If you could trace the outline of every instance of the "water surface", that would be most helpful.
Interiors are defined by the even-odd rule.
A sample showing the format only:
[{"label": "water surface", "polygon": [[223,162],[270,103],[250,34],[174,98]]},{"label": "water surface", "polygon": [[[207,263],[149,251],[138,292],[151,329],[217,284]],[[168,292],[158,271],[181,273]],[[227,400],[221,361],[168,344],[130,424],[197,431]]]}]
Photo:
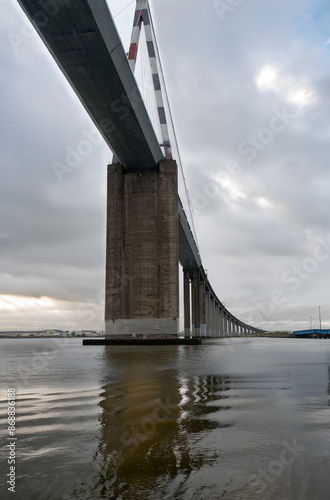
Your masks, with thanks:
[{"label": "water surface", "polygon": [[[0,497],[30,500],[110,499],[255,500],[308,500],[329,497],[330,484],[329,469],[330,422],[329,401],[330,341],[324,340],[271,339],[256,338],[206,341],[202,346],[81,346],[81,339],[0,339],[1,377],[1,427]],[[9,471],[6,447],[8,434],[6,420],[8,387],[15,387],[17,395],[17,416],[16,497],[7,491],[6,475]]]}]

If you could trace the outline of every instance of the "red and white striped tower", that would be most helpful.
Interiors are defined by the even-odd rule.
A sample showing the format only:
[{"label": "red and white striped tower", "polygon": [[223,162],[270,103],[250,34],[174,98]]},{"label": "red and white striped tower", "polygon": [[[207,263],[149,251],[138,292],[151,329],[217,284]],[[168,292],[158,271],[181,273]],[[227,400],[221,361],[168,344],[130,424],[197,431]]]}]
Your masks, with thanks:
[{"label": "red and white striped tower", "polygon": [[172,155],[166,116],[160,78],[159,73],[160,65],[157,58],[157,47],[153,29],[148,0],[137,0],[130,46],[128,57],[129,63],[133,73],[134,73],[135,69],[139,44],[142,22],[145,29],[146,40],[148,52],[155,95],[163,144],[165,152],[165,157],[168,161],[172,159]]}]

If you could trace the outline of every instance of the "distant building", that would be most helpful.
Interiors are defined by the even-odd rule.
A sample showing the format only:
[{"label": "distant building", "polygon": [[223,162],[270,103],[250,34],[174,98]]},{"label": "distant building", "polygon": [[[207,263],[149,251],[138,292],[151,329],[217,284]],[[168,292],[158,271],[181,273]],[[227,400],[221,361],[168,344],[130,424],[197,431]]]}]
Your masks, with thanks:
[{"label": "distant building", "polygon": [[328,329],[306,329],[308,330],[293,331],[293,335],[298,338],[330,338],[330,330]]}]

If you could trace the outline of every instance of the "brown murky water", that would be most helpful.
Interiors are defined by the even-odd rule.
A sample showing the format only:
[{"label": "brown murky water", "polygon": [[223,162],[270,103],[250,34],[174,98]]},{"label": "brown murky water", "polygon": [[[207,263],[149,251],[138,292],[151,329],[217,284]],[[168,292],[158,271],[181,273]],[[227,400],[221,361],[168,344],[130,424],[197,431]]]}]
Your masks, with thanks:
[{"label": "brown murky water", "polygon": [[[208,340],[201,346],[100,347],[96,346],[83,347],[79,339],[24,339],[0,340],[1,376],[1,416],[0,497],[30,500],[108,499],[257,500],[309,500],[328,498],[330,489],[330,418],[329,393],[330,340],[267,339]],[[9,471],[7,460],[7,390],[10,386],[16,388],[16,496],[7,491],[6,475]]]}]

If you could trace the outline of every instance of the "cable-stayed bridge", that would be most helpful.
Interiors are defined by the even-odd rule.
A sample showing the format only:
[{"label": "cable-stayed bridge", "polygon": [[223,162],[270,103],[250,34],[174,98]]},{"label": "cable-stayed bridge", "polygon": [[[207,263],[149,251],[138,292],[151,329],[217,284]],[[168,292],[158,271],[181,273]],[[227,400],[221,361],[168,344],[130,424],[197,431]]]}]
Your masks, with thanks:
[{"label": "cable-stayed bridge", "polygon": [[[203,267],[197,244],[178,194],[178,164],[172,157],[161,71],[149,7],[147,0],[137,0],[130,50],[126,55],[105,0],[18,0],[20,4],[108,145],[114,153],[113,163],[108,167],[107,235],[105,323],[107,338],[177,338],[179,328],[179,261],[182,266],[184,277],[184,323],[185,337],[219,337],[229,334],[254,334],[263,331],[236,318],[218,298]],[[162,142],[157,138],[134,75],[135,64],[142,25],[144,26]]]}]

